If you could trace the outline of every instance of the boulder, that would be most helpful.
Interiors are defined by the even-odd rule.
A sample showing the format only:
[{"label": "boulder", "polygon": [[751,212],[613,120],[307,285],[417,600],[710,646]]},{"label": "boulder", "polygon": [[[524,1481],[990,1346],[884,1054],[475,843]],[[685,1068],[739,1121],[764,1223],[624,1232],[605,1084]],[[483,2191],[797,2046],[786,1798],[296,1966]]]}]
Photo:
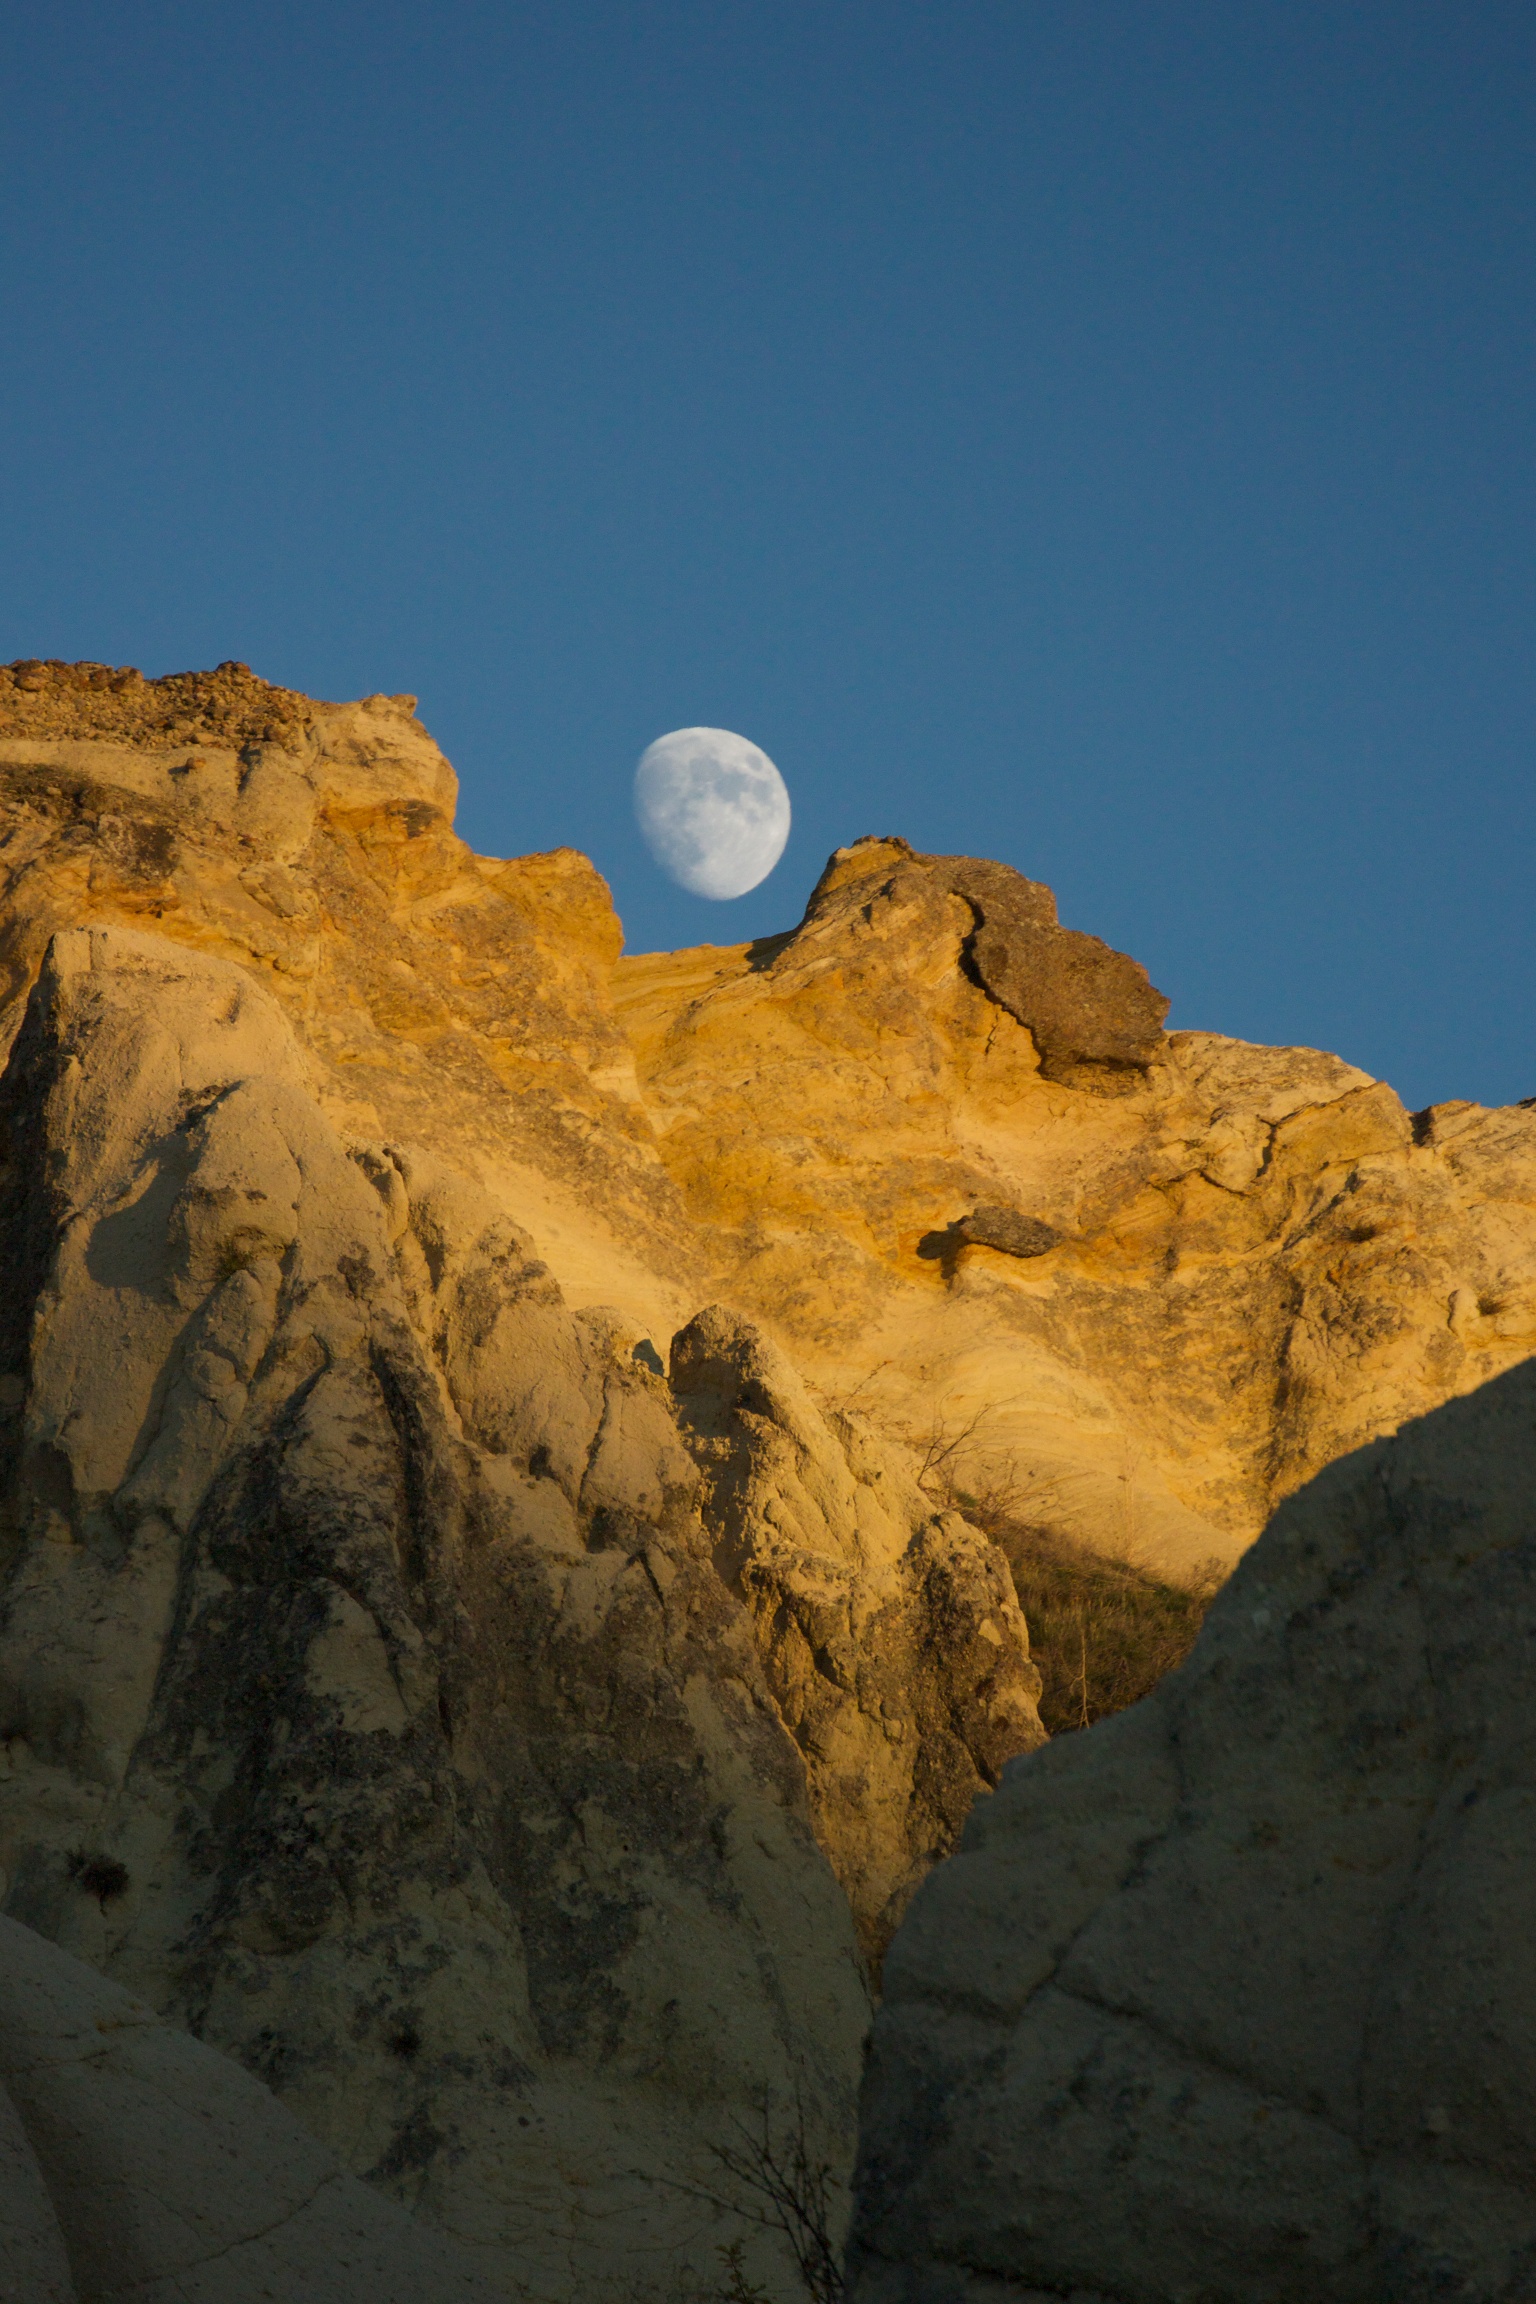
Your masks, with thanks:
[{"label": "boulder", "polygon": [[0,2292],[9,2304],[283,2304],[499,2304],[522,2291],[520,2282],[492,2277],[463,2250],[357,2180],[256,2081],[225,2057],[158,2021],[150,2007],[12,1920],[0,1919]]},{"label": "boulder", "polygon": [[1536,2291],[1536,2006],[1526,1950],[1536,1924],[1536,1797],[1528,1687],[1536,1623],[1536,1363],[1528,1363],[1332,1467],[1286,1504],[1219,1596],[1190,1660],[1131,1712],[1008,1764],[999,1791],[978,1801],[956,1856],[929,1877],[893,1943],[865,2086],[852,2262],[857,2304],[988,2304],[1068,2296],[1101,2304],[1509,2304]]},{"label": "boulder", "polygon": [[973,857],[921,855],[898,837],[860,842],[832,858],[811,897],[799,934],[854,907],[887,897],[892,876],[929,880],[965,905],[972,919],[961,953],[968,972],[986,993],[1030,1033],[1043,1076],[1102,1093],[1116,1093],[1131,1083],[1122,1075],[1144,1072],[1160,1053],[1169,1001],[1153,987],[1142,965],[1094,936],[1060,926],[1053,891],[1005,864]]}]

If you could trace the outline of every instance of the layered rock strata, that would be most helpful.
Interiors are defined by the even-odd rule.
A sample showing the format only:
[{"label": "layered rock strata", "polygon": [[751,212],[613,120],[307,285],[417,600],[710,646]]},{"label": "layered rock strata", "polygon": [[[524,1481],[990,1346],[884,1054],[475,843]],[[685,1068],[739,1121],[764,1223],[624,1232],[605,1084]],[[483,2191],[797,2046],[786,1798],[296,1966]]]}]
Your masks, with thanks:
[{"label": "layered rock strata", "polygon": [[1503,2304],[1529,2293],[1536,2259],[1536,2009],[1525,1951],[1536,1920],[1536,1822],[1528,1696],[1536,1596],[1536,1365],[1528,1364],[1328,1470],[1286,1505],[1222,1592],[1190,1661],[1129,1713],[1011,1764],[951,1858],[921,1890],[891,1951],[865,2091],[853,2293],[864,2304],[1090,2296],[1107,2304],[1403,2304],[1443,2297]]}]

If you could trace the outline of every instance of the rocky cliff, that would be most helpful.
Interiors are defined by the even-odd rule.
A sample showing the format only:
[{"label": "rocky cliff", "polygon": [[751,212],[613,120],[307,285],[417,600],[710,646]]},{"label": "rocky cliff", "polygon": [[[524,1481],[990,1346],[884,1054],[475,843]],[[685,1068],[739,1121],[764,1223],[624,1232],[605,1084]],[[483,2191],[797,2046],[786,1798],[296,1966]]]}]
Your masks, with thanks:
[{"label": "rocky cliff", "polygon": [[[903,1459],[855,1412],[814,1398],[773,1339],[718,1305],[652,1337],[621,1304],[571,1303],[520,1216],[549,1213],[518,1177],[558,1173],[565,1195],[690,1270],[684,1220],[630,1106],[600,1077],[618,1039],[604,989],[617,937],[594,875],[575,857],[483,872],[447,831],[448,770],[396,705],[313,717],[274,755],[258,684],[229,671],[204,681],[200,749],[68,739],[13,765],[6,934],[12,989],[0,1125],[7,1194],[0,1238],[0,1470],[6,1579],[0,1605],[0,1851],[9,1913],[90,1960],[260,2077],[353,2169],[453,2234],[519,2293],[677,2292],[740,2229],[710,2150],[748,2116],[793,2123],[836,2172],[846,2163],[868,1996],[866,1959],[1007,1755],[1041,1738],[1025,1629],[1002,1557],[956,1514],[936,1512]],[[400,843],[418,877],[400,929]],[[561,953],[546,967],[530,913]]]},{"label": "rocky cliff", "polygon": [[865,2092],[854,2294],[864,2304],[963,2304],[1007,2297],[1091,2297],[1106,2304],[1430,2304],[1512,2304],[1531,2293],[1536,2257],[1536,2039],[1527,1947],[1536,1918],[1536,1803],[1531,1770],[1530,1655],[1536,1620],[1536,1365],[1528,1364],[1333,1467],[1285,1505],[1219,1597],[1190,1661],[1130,1712],[1010,1765],[954,1856],[922,1889],[892,1949]]},{"label": "rocky cliff", "polygon": [[614,1303],[658,1349],[703,1303],[722,1298],[767,1327],[821,1391],[919,1446],[969,1429],[975,1480],[1011,1481],[1037,1520],[1176,1568],[1240,1555],[1283,1494],[1340,1454],[1511,1365],[1536,1343],[1536,1112],[1452,1104],[1408,1116],[1390,1089],[1334,1057],[1161,1029],[1163,1004],[1135,963],[1057,922],[1050,891],[995,863],[916,855],[899,839],[865,840],[832,859],[797,929],[749,946],[627,957],[605,885],[573,851],[502,862],[475,857],[451,832],[455,778],[403,697],[321,706],[233,667],[155,682],[99,666],[0,669],[0,985],[13,1023],[54,928],[89,921],[144,929],[240,966],[279,1002],[342,1133],[444,1147],[530,1230],[571,1304]]},{"label": "rocky cliff", "polygon": [[356,2171],[437,2222],[530,2294],[674,2292],[737,2230],[712,2151],[744,2115],[803,2119],[815,2153],[842,2163],[869,2004],[869,1961],[1007,1759],[1041,1742],[1027,1634],[1003,1554],[949,1502],[983,1486],[1013,1517],[1172,1568],[1241,1552],[1277,1496],[1351,1445],[1508,1367],[1536,1334],[1536,1114],[1456,1106],[1417,1116],[1338,1059],[1163,1031],[1163,1003],[1134,962],[1057,920],[1050,892],[1002,866],[867,840],[833,858],[796,930],[750,947],[629,958],[599,876],[571,851],[504,862],[475,857],[452,832],[454,776],[402,697],[317,705],[231,666],[156,682],[97,666],[20,665],[0,674],[0,1261],[0,1677],[4,1907],[248,2066]]},{"label": "rocky cliff", "polygon": [[1015,1516],[1178,1571],[1239,1556],[1282,1495],[1337,1456],[1522,1358],[1536,1342],[1536,1112],[1456,1104],[1409,1116],[1389,1088],[1331,1056],[1156,1029],[1161,1014],[1139,969],[1081,937],[1047,1011],[1027,989],[1053,933],[1019,918],[1045,891],[996,907],[986,866],[917,855],[889,840],[863,842],[833,859],[798,930],[755,948],[622,959],[614,981],[662,1159],[711,1252],[717,1290],[772,1321],[806,1367],[923,1449],[967,1435],[967,1484],[1009,1494]]}]

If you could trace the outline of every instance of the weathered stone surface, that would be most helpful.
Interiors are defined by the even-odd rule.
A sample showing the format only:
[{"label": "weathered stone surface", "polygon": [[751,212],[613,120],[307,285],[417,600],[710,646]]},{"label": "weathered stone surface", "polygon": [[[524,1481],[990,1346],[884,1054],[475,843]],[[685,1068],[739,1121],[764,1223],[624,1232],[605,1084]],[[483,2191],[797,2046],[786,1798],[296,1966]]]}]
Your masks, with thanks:
[{"label": "weathered stone surface", "polygon": [[1159,1053],[1169,1001],[1152,987],[1142,966],[1096,937],[1060,926],[1053,891],[1004,864],[972,857],[920,855],[899,837],[861,841],[834,856],[812,894],[801,930],[887,895],[891,874],[921,876],[962,901],[973,919],[962,953],[964,964],[986,993],[1027,1029],[1039,1056],[1042,1076],[1104,1093],[1129,1085],[1116,1075],[1145,1070]]},{"label": "weathered stone surface", "polygon": [[0,1416],[6,1427],[0,1689],[13,1727],[0,1788],[9,1906],[251,2066],[357,2170],[493,2251],[541,2233],[541,2291],[628,2279],[601,2235],[624,2231],[663,2280],[722,2231],[675,2187],[736,2108],[801,2087],[829,2137],[851,2092],[866,2004],[840,1879],[873,1951],[978,1789],[1035,1736],[1026,1636],[993,1552],[912,1490],[921,1460],[1013,1497],[1021,1520],[1167,1567],[1240,1554],[1281,1494],[1333,1458],[1516,1363],[1536,1344],[1536,1113],[1449,1106],[1409,1119],[1389,1090],[1332,1057],[1161,1030],[1161,1002],[1135,964],[1058,925],[1050,892],[1003,867],[863,841],[832,859],[797,930],[741,948],[625,958],[606,887],[579,855],[478,859],[452,832],[453,774],[404,698],[317,705],[231,666],[167,681],[45,664],[0,677],[0,1028],[10,1168],[0,1228]]},{"label": "weathered stone surface", "polygon": [[867,2304],[1090,2295],[1112,2304],[1408,2304],[1443,2297],[1504,2304],[1529,2293],[1536,2252],[1536,2007],[1525,1950],[1536,1922],[1536,1799],[1531,1772],[1529,1649],[1536,1632],[1536,1364],[1529,1363],[1330,1469],[1285,1505],[1224,1590],[1189,1663],[1130,1713],[1009,1765],[999,1792],[978,1804],[958,1855],[928,1879],[892,1947],[865,2091],[854,2293]]},{"label": "weathered stone surface", "polygon": [[860,841],[833,858],[798,930],[748,948],[622,958],[613,981],[661,1157],[713,1258],[712,1292],[766,1323],[812,1379],[924,1450],[965,1434],[960,1486],[1010,1491],[1019,1518],[1166,1571],[1235,1559],[1285,1493],[1337,1456],[1512,1364],[1536,1345],[1536,1111],[1452,1105],[1410,1119],[1389,1089],[1332,1056],[1156,1029],[1149,987],[1126,1023],[1120,1063],[1066,1079],[1004,996],[981,979],[975,894],[997,874],[1024,929],[1056,936],[1050,893],[999,868],[915,855],[900,841]]},{"label": "weathered stone surface", "polygon": [[[902,840],[862,840],[832,858],[797,930],[747,947],[619,958],[622,937],[601,879],[571,851],[503,863],[476,857],[452,833],[453,773],[402,698],[330,706],[269,687],[238,666],[151,683],[107,668],[43,665],[0,676],[0,1037],[14,1029],[51,934],[86,923],[138,927],[233,962],[272,993],[300,1038],[320,1105],[347,1138],[434,1146],[531,1235],[570,1304],[617,1306],[655,1355],[703,1303],[729,1302],[787,1348],[804,1376],[922,1454],[936,1431],[971,1431],[969,1485],[1013,1485],[1026,1518],[1165,1570],[1236,1558],[1287,1490],[1335,1457],[1514,1363],[1536,1344],[1536,1112],[1451,1105],[1409,1120],[1389,1090],[1333,1057],[1159,1029],[1162,1005],[1135,964],[1058,925],[1049,889],[977,859],[916,856]],[[965,1219],[1014,1209],[1060,1239],[1028,1258],[968,1236]],[[1058,1038],[1035,962],[1080,1025]]]},{"label": "weathered stone surface", "polygon": [[[0,1849],[9,1912],[113,1974],[264,2079],[347,2163],[542,2295],[702,2274],[724,2223],[692,2195],[715,2174],[709,2148],[761,2102],[804,2110],[815,2150],[844,2165],[868,1998],[841,1874],[873,1950],[1002,1759],[1040,1736],[1025,1629],[999,1556],[957,1518],[938,1519],[881,1440],[846,1417],[833,1430],[772,1346],[740,1322],[704,1316],[677,1348],[684,1416],[620,1310],[570,1309],[527,1235],[472,1179],[428,1151],[338,1136],[281,1009],[245,970],[137,930],[90,926],[54,936],[0,1084],[0,1146],[10,1191],[0,1235],[0,1494],[6,1508],[0,1618]],[[833,1609],[806,1682],[759,1602],[776,1577],[783,1596]],[[789,1559],[766,1529],[805,1508],[802,1550]],[[908,1668],[899,1682],[858,1649],[872,1629]]]},{"label": "weathered stone surface", "polygon": [[623,941],[606,888],[587,860],[568,850],[506,862],[477,858],[453,835],[454,773],[402,697],[328,706],[276,689],[237,667],[162,681],[94,686],[96,668],[39,667],[28,690],[0,683],[0,1039],[8,1040],[52,934],[87,922],[141,928],[240,966],[272,994],[302,1038],[323,1105],[347,1134],[394,1141],[453,1141],[456,1160],[538,1215],[542,1232],[566,1244],[565,1279],[591,1279],[667,1332],[696,1307],[698,1259],[637,1108],[632,1056],[607,999],[608,978]]},{"label": "weathered stone surface", "polygon": [[1052,891],[1003,865],[972,858],[934,859],[951,889],[969,904],[978,922],[967,952],[982,986],[1028,1030],[1040,1055],[1042,1076],[1101,1090],[1122,1085],[1117,1075],[1144,1070],[1159,1054],[1168,999],[1154,989],[1140,964],[1091,935],[1059,926]]},{"label": "weathered stone surface", "polygon": [[258,2082],[212,2050],[158,2022],[151,2008],[13,1921],[0,1919],[0,2292],[9,2304],[246,2304],[268,2297],[289,2304],[505,2304],[521,2284],[487,2276],[463,2251],[354,2178]]},{"label": "weathered stone surface", "polygon": [[1040,1683],[1004,1560],[957,1512],[936,1516],[922,1491],[855,1413],[819,1410],[783,1353],[739,1318],[716,1306],[699,1315],[672,1343],[672,1376],[684,1433],[705,1477],[705,1511],[721,1573],[746,1602],[777,1708],[806,1758],[816,1830],[845,1887],[867,1952],[876,1960],[915,1886],[952,1843],[977,1792],[995,1783],[1004,1760],[1045,1740],[1035,1705]]},{"label": "weathered stone surface", "polygon": [[624,1324],[570,1312],[525,1239],[472,1185],[424,1156],[342,1144],[313,1099],[281,1011],[238,969],[127,930],[78,929],[55,938],[0,1092],[11,1180],[4,1318],[9,1566],[0,1613],[0,1844],[9,1912],[92,1960],[265,2079],[352,2167],[545,2293],[649,2259],[665,2280],[713,2237],[681,2185],[708,2174],[707,2144],[761,2095],[804,2102],[822,2148],[839,2156],[867,2005],[845,1903],[809,1831],[802,1765],[766,1690],[747,1615],[718,1579],[664,1385],[633,1361]]},{"label": "weathered stone surface", "polygon": [[1004,1206],[984,1206],[959,1219],[953,1229],[959,1240],[967,1244],[987,1247],[1015,1257],[1029,1258],[1045,1254],[1061,1244],[1062,1235],[1052,1227],[1021,1211]]}]

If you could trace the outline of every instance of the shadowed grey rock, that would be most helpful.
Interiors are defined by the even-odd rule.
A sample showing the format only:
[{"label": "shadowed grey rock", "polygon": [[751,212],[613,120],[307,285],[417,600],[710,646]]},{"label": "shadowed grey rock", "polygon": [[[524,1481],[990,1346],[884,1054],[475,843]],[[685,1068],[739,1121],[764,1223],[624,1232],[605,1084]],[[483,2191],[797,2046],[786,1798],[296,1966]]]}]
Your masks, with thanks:
[{"label": "shadowed grey rock", "polygon": [[501,2304],[522,2289],[505,2267],[493,2280],[452,2242],[359,2182],[258,2083],[225,2057],[156,2021],[152,2009],[15,1922],[0,1918],[0,2295],[14,2304],[252,2304],[265,2297],[291,2304]]},{"label": "shadowed grey rock", "polygon": [[1158,1053],[1169,1000],[1152,986],[1143,966],[1093,935],[1059,926],[1052,890],[995,861],[961,857],[935,857],[931,864],[945,874],[947,886],[970,905],[978,923],[969,948],[973,967],[985,989],[1031,1031],[1045,1077],[1088,1087],[1117,1086],[1116,1075],[1144,1070]]},{"label": "shadowed grey rock", "polygon": [[1536,1799],[1529,1694],[1536,1621],[1536,1364],[1528,1363],[1327,1471],[1284,1506],[1220,1597],[1189,1663],[1131,1713],[1008,1765],[999,1792],[977,1804],[958,1855],[925,1883],[892,1947],[865,2090],[853,2255],[859,2304],[959,2304],[997,2297],[1092,2294],[1118,2304],[1409,2304],[1452,2295],[1467,2304],[1514,2304],[1536,2277],[1536,2011],[1527,1952],[1536,1923]]},{"label": "shadowed grey rock", "polygon": [[954,1231],[967,1243],[985,1246],[1022,1259],[1033,1258],[1044,1254],[1060,1244],[1063,1236],[1058,1230],[1039,1219],[1007,1206],[981,1206],[955,1224]]}]

